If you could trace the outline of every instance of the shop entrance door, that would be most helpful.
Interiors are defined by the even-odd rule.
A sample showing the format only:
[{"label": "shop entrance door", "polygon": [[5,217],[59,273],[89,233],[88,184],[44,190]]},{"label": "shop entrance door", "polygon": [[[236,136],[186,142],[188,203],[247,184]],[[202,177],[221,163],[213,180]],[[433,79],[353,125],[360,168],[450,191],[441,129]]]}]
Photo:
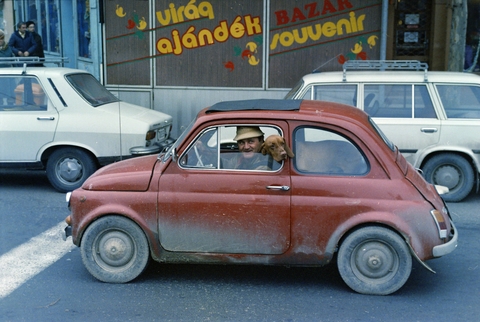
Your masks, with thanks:
[{"label": "shop entrance door", "polygon": [[393,59],[398,60],[417,60],[429,63],[429,53],[430,31],[432,10],[431,7],[431,0],[400,0],[395,2],[395,12],[394,33],[395,37]]}]

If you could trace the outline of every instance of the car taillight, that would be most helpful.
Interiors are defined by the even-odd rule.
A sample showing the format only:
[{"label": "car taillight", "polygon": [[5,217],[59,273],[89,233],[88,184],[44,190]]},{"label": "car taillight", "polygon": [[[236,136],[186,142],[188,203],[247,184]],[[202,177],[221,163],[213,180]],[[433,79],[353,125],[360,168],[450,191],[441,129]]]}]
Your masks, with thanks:
[{"label": "car taillight", "polygon": [[146,136],[146,140],[148,141],[154,139],[156,135],[156,131],[155,130],[151,130],[147,132]]},{"label": "car taillight", "polygon": [[440,211],[435,209],[431,211],[431,214],[437,226],[437,228],[439,231],[439,235],[442,239],[447,237],[447,232],[448,234],[447,227],[444,217]]}]

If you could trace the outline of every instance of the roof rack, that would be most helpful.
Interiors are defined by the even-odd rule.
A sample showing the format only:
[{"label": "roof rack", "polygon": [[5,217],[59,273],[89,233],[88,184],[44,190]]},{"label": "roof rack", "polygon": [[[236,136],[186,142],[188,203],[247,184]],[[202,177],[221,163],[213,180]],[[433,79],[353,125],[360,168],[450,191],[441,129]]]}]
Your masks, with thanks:
[{"label": "roof rack", "polygon": [[35,57],[0,57],[0,66],[5,66],[5,65],[17,67],[23,67],[25,73],[27,65],[35,65],[47,63],[52,64],[63,67],[63,64],[69,61],[69,57],[49,57],[45,58]]},{"label": "roof rack", "polygon": [[411,70],[424,71],[424,80],[427,81],[428,64],[417,60],[348,60],[343,65],[343,81],[346,81],[346,74],[347,70],[377,70],[381,71],[386,70]]}]

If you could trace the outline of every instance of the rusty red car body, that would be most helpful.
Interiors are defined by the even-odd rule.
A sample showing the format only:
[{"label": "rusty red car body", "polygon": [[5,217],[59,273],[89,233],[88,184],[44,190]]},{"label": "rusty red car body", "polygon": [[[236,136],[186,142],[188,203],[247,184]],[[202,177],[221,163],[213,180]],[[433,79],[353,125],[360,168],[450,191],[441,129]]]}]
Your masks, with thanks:
[{"label": "rusty red car body", "polygon": [[[68,197],[71,213],[67,220],[66,236],[72,236],[74,244],[81,247],[83,261],[89,272],[101,281],[122,283],[132,280],[142,273],[150,257],[159,262],[178,263],[213,263],[321,266],[330,263],[338,252],[337,264],[342,278],[355,291],[368,294],[390,294],[399,289],[410,276],[412,257],[428,268],[425,261],[452,252],[457,244],[458,234],[441,197],[404,158],[395,146],[385,138],[368,115],[357,109],[319,101],[249,100],[232,102],[221,102],[203,110],[170,149],[157,156],[148,156],[116,163],[100,169]],[[282,135],[295,154],[295,158],[284,160],[278,169],[260,170],[239,170],[222,168],[222,158],[237,151],[232,135],[226,143],[224,133],[244,125],[261,127],[264,132],[273,131]],[[195,146],[202,138],[214,156],[211,163],[205,165]],[[322,140],[346,144],[326,154]],[[327,156],[334,161],[329,169],[327,165]]]}]

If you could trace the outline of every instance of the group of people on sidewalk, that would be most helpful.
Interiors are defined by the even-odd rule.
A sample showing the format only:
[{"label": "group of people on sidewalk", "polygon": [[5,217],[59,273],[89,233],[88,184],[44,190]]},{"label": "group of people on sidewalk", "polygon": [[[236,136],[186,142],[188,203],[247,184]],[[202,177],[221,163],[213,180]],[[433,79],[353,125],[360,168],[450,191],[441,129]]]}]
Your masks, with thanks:
[{"label": "group of people on sidewalk", "polygon": [[[36,57],[45,58],[41,36],[35,31],[35,24],[32,20],[27,22],[21,22],[17,24],[17,29],[11,36],[7,44],[5,37],[5,32],[0,29],[0,57]],[[39,66],[43,66],[43,64],[39,64]]]}]

